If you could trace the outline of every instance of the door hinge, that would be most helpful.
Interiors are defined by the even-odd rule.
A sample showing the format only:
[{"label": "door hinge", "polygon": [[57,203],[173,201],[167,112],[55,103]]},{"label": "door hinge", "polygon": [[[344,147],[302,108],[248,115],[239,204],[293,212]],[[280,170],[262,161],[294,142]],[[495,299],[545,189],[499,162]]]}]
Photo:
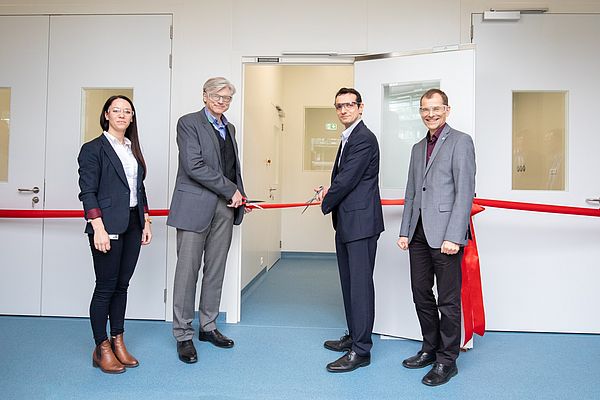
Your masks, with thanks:
[{"label": "door hinge", "polygon": [[173,39],[173,25],[170,25],[170,29],[169,36],[170,34],[170,39]]},{"label": "door hinge", "polygon": [[169,54],[169,68],[172,69],[172,54]]},{"label": "door hinge", "polygon": [[163,300],[165,304],[167,301],[167,289],[165,288],[163,293],[165,294],[163,296],[164,300]]},{"label": "door hinge", "polygon": [[280,239],[279,243],[279,247],[281,250],[282,246],[282,242]]}]

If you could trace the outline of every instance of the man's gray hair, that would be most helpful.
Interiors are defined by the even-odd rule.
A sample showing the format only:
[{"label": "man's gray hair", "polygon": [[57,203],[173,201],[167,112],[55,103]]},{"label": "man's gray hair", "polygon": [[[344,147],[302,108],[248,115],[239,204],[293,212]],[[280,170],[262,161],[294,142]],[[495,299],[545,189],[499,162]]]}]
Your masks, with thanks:
[{"label": "man's gray hair", "polygon": [[223,77],[215,77],[208,79],[205,83],[203,87],[203,92],[208,94],[217,92],[225,88],[229,88],[231,92],[231,95],[235,94],[236,90],[234,85],[230,81]]}]

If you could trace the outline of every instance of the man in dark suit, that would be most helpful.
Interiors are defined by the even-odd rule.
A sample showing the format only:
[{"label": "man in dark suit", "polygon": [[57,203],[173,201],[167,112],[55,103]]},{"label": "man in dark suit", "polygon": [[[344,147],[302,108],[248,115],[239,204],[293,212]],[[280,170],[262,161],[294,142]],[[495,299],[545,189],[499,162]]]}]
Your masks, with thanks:
[{"label": "man in dark suit", "polygon": [[352,88],[341,88],[335,96],[335,106],[339,119],[345,128],[332,172],[331,186],[320,191],[317,199],[322,201],[322,210],[324,214],[332,213],[333,226],[336,231],[335,238],[337,258],[348,329],[348,333],[337,340],[325,341],[324,346],[328,349],[347,353],[326,367],[329,372],[348,372],[370,364],[371,337],[374,320],[374,293],[373,274],[378,238],[384,227],[378,182],[379,178],[379,149],[376,137],[362,122],[361,117],[364,107],[360,93]]},{"label": "man in dark suit", "polygon": [[[452,128],[446,122],[450,109],[446,94],[438,89],[430,89],[421,98],[419,113],[428,131],[425,138],[415,144],[412,150],[405,196],[405,202],[398,244],[401,249],[409,250],[412,293],[423,337],[422,350],[402,362],[406,368],[421,368],[434,364],[432,368],[422,379],[423,384],[437,386],[447,382],[458,373],[456,362],[460,349],[461,327],[461,266],[463,246],[467,244],[469,229],[469,218],[475,190],[475,157],[473,141],[470,136]],[[437,285],[437,303],[433,293],[434,277]]]},{"label": "man in dark suit", "polygon": [[210,78],[204,85],[203,93],[204,108],[197,112],[185,115],[179,119],[177,127],[177,142],[179,150],[179,166],[167,224],[177,228],[177,262],[174,280],[173,299],[173,333],[177,341],[177,349],[180,360],[187,363],[197,362],[197,354],[192,339],[194,335],[193,325],[196,287],[201,264],[204,259],[199,310],[200,328],[199,339],[223,348],[233,347],[234,342],[220,333],[216,327],[216,320],[218,316],[224,275],[227,257],[232,238],[233,226],[241,223],[244,212],[243,200],[244,192],[234,126],[223,116],[230,104],[236,89],[226,78]]}]

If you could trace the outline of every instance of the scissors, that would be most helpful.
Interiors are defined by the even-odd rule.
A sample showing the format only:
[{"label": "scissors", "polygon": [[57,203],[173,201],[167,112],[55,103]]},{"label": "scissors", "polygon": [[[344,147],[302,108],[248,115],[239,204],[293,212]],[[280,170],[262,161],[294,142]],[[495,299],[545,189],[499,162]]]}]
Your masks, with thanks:
[{"label": "scissors", "polygon": [[[262,200],[252,200],[248,199],[245,197],[242,198],[242,204],[240,205],[247,206],[253,206],[257,208],[263,208],[259,206],[258,203],[262,203],[266,201]],[[233,201],[229,200],[228,204],[231,204],[232,202]]]},{"label": "scissors", "polygon": [[319,190],[315,190],[315,194],[314,195],[311,199],[306,202],[307,203],[301,214],[305,214],[304,213],[312,203],[316,201],[318,196],[323,190],[323,186],[319,186]]},{"label": "scissors", "polygon": [[247,206],[251,206],[255,208],[262,209],[259,204],[265,202],[264,200],[251,200],[244,197],[242,200],[242,205]]},{"label": "scissors", "polygon": [[251,204],[262,203],[266,201],[264,200],[254,200],[248,199],[244,197],[242,200],[242,205],[246,205]]}]

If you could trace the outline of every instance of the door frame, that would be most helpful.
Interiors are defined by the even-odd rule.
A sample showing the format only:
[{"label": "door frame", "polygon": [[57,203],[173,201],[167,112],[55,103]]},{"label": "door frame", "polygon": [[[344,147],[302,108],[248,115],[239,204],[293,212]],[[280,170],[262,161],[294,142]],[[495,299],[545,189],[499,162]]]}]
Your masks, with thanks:
[{"label": "door frame", "polygon": [[[263,55],[257,56],[242,56],[240,59],[240,77],[241,87],[245,89],[246,83],[246,67],[250,65],[262,65],[267,66],[271,65],[290,66],[307,66],[305,67],[317,66],[354,65],[354,55],[336,55],[313,53],[304,53],[302,54],[290,54],[274,56]],[[268,264],[264,269],[253,277],[243,289],[240,282],[236,300],[238,306],[238,310],[241,310],[241,304],[242,294],[256,282],[265,273],[273,266]],[[240,230],[239,250],[238,255],[238,276],[241,276],[242,270],[242,244],[244,228],[243,223]],[[247,132],[243,131],[243,135],[238,141],[241,147],[240,156],[242,164],[244,164],[244,158],[243,149],[245,140],[251,140],[251,132]],[[244,122],[246,106],[243,96],[240,107],[240,121]],[[281,179],[282,174],[280,169],[279,175]],[[282,182],[279,181],[280,191]],[[284,143],[280,143],[281,149]],[[230,322],[239,322],[240,316],[237,321]]]}]

